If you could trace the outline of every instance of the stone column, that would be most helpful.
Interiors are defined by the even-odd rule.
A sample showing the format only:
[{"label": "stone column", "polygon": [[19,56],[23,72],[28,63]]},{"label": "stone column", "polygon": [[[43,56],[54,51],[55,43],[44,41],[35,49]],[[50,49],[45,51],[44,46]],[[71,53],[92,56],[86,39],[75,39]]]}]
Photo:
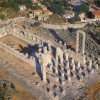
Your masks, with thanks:
[{"label": "stone column", "polygon": [[55,63],[55,67],[58,68],[58,61],[56,59]]},{"label": "stone column", "polygon": [[56,60],[58,63],[58,55],[56,53]]},{"label": "stone column", "polygon": [[97,70],[99,68],[98,64],[96,64],[95,67]]},{"label": "stone column", "polygon": [[75,63],[73,66],[73,71],[75,71]]},{"label": "stone column", "polygon": [[60,62],[63,63],[63,55],[60,55]]},{"label": "stone column", "polygon": [[71,63],[74,64],[74,59],[73,57]]},{"label": "stone column", "polygon": [[77,67],[80,68],[80,62],[78,62]]},{"label": "stone column", "polygon": [[68,53],[65,53],[65,60],[68,61]]},{"label": "stone column", "polygon": [[50,71],[52,71],[53,64],[51,62],[50,67]]},{"label": "stone column", "polygon": [[55,73],[58,74],[58,70],[59,69],[55,68]]},{"label": "stone column", "polygon": [[43,52],[46,53],[47,53],[47,47],[43,47]]},{"label": "stone column", "polygon": [[86,59],[84,54],[83,57],[83,63],[86,64]]},{"label": "stone column", "polygon": [[48,51],[51,51],[51,46],[48,42]]},{"label": "stone column", "polygon": [[70,76],[70,69],[67,70],[67,75]]},{"label": "stone column", "polygon": [[92,67],[92,60],[90,59],[88,68],[91,69]]},{"label": "stone column", "polygon": [[59,47],[57,47],[56,50],[56,58],[61,55],[63,55],[62,52],[61,48]]},{"label": "stone column", "polygon": [[68,80],[70,83],[71,79],[71,78],[72,77],[68,76]]},{"label": "stone column", "polygon": [[78,54],[79,48],[79,33],[76,33],[76,51]]},{"label": "stone column", "polygon": [[82,54],[84,54],[85,50],[85,34],[83,34],[83,38],[82,45]]},{"label": "stone column", "polygon": [[80,73],[82,73],[82,69],[80,67],[79,72]]},{"label": "stone column", "polygon": [[62,80],[63,78],[64,80],[64,75],[65,77],[64,73],[61,73]]},{"label": "stone column", "polygon": [[67,67],[68,69],[70,65],[69,64],[69,60],[67,63]]},{"label": "stone column", "polygon": [[46,82],[47,81],[46,78],[46,67],[44,62],[42,60],[42,73],[43,81]]}]

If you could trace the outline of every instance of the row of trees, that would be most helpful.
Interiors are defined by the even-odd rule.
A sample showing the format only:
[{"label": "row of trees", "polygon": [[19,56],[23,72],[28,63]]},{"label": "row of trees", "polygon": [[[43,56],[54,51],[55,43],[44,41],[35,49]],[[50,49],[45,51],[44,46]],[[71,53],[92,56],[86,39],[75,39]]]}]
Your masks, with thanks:
[{"label": "row of trees", "polygon": [[28,8],[31,8],[32,6],[32,1],[30,0],[0,0],[1,4],[0,2],[0,7],[12,8],[16,11],[19,11],[19,5],[25,4]]},{"label": "row of trees", "polygon": [[89,11],[89,5],[87,4],[81,4],[78,8],[77,13],[80,14],[84,12],[85,13]]},{"label": "row of trees", "polygon": [[65,15],[65,10],[69,10],[70,8],[70,7],[67,1],[65,0],[43,0],[42,3],[43,4],[47,6],[49,10],[50,10],[55,13],[62,16],[64,13]]},{"label": "row of trees", "polygon": [[81,20],[77,12],[75,15],[75,16],[69,19],[68,20],[69,23],[74,24],[76,22]]}]

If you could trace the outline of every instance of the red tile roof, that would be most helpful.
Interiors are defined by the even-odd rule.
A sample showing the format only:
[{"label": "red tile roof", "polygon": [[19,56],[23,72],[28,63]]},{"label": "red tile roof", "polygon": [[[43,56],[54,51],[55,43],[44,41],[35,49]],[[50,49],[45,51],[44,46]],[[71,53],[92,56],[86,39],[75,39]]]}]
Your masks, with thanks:
[{"label": "red tile roof", "polygon": [[28,10],[28,12],[32,12],[33,11],[30,7]]},{"label": "red tile roof", "polygon": [[96,10],[91,12],[95,15],[100,15],[100,10]]}]

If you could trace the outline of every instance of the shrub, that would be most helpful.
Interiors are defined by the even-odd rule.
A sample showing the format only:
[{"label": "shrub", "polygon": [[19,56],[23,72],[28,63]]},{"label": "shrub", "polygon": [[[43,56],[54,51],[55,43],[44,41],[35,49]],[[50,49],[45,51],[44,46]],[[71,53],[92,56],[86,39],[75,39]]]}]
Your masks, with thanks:
[{"label": "shrub", "polygon": [[1,14],[0,17],[1,20],[4,20],[5,19],[5,15]]},{"label": "shrub", "polygon": [[68,20],[69,23],[74,24],[75,22],[75,17],[73,17],[69,19]]}]

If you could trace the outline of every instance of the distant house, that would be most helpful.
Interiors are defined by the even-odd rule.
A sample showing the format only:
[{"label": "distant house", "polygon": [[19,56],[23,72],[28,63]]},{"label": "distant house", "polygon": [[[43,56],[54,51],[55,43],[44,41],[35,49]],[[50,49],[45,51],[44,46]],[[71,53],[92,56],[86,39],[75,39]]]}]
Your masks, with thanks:
[{"label": "distant house", "polygon": [[36,4],[40,3],[40,1],[38,0],[32,0],[32,2]]},{"label": "distant house", "polygon": [[38,16],[38,20],[47,21],[45,20],[49,19],[49,16],[46,14],[40,14],[42,15]]},{"label": "distant house", "polygon": [[71,4],[75,4],[81,1],[79,0],[71,0]]},{"label": "distant house", "polygon": [[49,10],[44,10],[43,13],[48,15],[52,15],[54,13]]},{"label": "distant house", "polygon": [[80,14],[79,16],[81,20],[81,22],[86,22],[86,18],[85,13]]},{"label": "distant house", "polygon": [[33,15],[33,13],[29,13],[29,17],[30,19],[34,18]]},{"label": "distant house", "polygon": [[[93,10],[95,11],[90,11],[87,13],[83,13],[79,15],[81,19],[81,22],[87,22],[100,21],[100,10]],[[91,18],[91,16],[92,16],[92,17]]]},{"label": "distant house", "polygon": [[[30,19],[31,17],[32,19],[32,17],[38,20],[46,21],[49,17],[49,16],[53,14],[51,11],[49,11],[45,5],[40,5],[41,9],[36,10],[28,9]],[[32,16],[32,14],[33,14],[33,15]]]},{"label": "distant house", "polygon": [[62,16],[66,19],[69,19],[75,16],[74,12],[72,11],[68,11],[70,12],[66,12],[65,15]]},{"label": "distant house", "polygon": [[33,14],[34,18],[38,19],[38,15],[39,17],[41,13],[42,15],[42,10],[40,9],[38,10],[33,10]]},{"label": "distant house", "polygon": [[94,15],[96,20],[100,20],[100,10],[94,10],[96,11],[92,11],[93,15]]},{"label": "distant house", "polygon": [[44,5],[40,5],[41,9],[43,10],[47,10],[47,7]]},{"label": "distant house", "polygon": [[26,6],[27,5],[20,5],[19,7],[20,11],[25,11],[27,9]]}]

